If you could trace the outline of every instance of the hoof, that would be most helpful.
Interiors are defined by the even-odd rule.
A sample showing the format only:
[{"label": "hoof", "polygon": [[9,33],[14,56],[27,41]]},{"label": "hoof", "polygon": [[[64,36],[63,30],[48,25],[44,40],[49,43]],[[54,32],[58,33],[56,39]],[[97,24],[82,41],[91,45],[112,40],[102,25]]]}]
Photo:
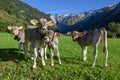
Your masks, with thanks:
[{"label": "hoof", "polygon": [[88,59],[86,58],[84,58],[83,61],[84,62]]},{"label": "hoof", "polygon": [[51,66],[54,66],[54,64],[51,64]]},{"label": "hoof", "polygon": [[61,61],[59,64],[61,65]]},{"label": "hoof", "polygon": [[34,64],[32,68],[35,69],[36,69],[36,66]]},{"label": "hoof", "polygon": [[103,66],[106,67],[107,67],[107,63],[106,65]]},{"label": "hoof", "polygon": [[94,68],[95,66],[96,65],[92,65],[91,68]]},{"label": "hoof", "polygon": [[45,60],[47,60],[47,57],[45,57]]},{"label": "hoof", "polygon": [[43,68],[45,65],[46,64],[42,64]]}]

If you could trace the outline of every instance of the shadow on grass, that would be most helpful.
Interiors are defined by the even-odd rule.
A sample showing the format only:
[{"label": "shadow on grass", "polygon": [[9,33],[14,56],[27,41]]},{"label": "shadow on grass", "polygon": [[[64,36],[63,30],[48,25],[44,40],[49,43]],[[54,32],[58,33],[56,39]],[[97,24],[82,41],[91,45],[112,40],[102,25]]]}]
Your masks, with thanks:
[{"label": "shadow on grass", "polygon": [[11,61],[9,60],[16,62],[17,64],[19,60],[20,61],[24,59],[24,54],[22,54],[18,55],[18,49],[14,48],[3,48],[1,49],[0,50],[0,61]]},{"label": "shadow on grass", "polygon": [[[73,64],[80,64],[81,60],[79,57],[75,58],[76,57],[72,57],[60,56],[61,61],[62,63]],[[58,57],[56,56],[54,56],[54,60],[58,61]]]},{"label": "shadow on grass", "polygon": [[[89,59],[88,59],[84,62],[83,63],[82,58],[78,57],[74,58],[76,57],[64,57],[66,56],[62,57],[61,55],[61,62],[64,62],[66,64],[72,64],[79,65],[87,67],[92,68],[92,61]],[[106,67],[102,66],[96,62],[96,66],[95,64],[94,68],[98,68],[102,69]],[[58,60],[57,56],[54,56],[54,59],[57,60]],[[103,64],[104,64],[104,63],[103,62]]]}]

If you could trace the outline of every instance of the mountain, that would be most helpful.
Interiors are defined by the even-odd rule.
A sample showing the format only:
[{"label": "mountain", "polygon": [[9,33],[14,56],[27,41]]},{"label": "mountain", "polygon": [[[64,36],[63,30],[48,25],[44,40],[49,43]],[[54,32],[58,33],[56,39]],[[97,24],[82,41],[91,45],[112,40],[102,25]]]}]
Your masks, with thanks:
[{"label": "mountain", "polygon": [[44,14],[46,13],[41,12],[38,10],[32,7],[25,3],[20,0],[0,0],[0,31],[4,31],[6,30],[6,26],[11,25],[25,26],[29,25],[30,20],[33,19],[37,19],[39,20],[41,18],[45,18],[50,19],[49,16],[49,14]]},{"label": "mountain", "polygon": [[108,29],[108,23],[113,22],[120,22],[120,3],[112,5],[109,5],[97,10],[91,10],[87,12],[81,12],[78,14],[67,14],[63,15],[57,14],[53,17],[55,18],[57,23],[56,22],[57,26],[57,30],[62,33],[66,33],[66,32],[75,30],[80,31],[88,30],[92,30],[102,27],[106,27],[104,28]]}]

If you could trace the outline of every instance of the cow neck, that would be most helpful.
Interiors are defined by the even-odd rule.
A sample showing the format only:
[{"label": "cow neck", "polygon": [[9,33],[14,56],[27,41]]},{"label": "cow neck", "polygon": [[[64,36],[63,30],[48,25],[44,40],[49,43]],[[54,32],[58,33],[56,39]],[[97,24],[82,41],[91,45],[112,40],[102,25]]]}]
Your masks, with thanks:
[{"label": "cow neck", "polygon": [[40,34],[40,39],[44,39],[45,35],[46,34],[40,33],[39,36]]},{"label": "cow neck", "polygon": [[19,28],[18,37],[21,33],[21,30]]},{"label": "cow neck", "polygon": [[48,46],[50,46],[52,41],[54,40],[55,36],[54,37],[55,33],[55,31],[52,38],[48,43],[47,41]]},{"label": "cow neck", "polygon": [[77,39],[77,41],[81,41],[82,38],[84,38],[79,36]]},{"label": "cow neck", "polygon": [[55,36],[54,37],[55,33],[55,31],[52,38],[53,39],[49,42],[52,42],[54,40]]}]

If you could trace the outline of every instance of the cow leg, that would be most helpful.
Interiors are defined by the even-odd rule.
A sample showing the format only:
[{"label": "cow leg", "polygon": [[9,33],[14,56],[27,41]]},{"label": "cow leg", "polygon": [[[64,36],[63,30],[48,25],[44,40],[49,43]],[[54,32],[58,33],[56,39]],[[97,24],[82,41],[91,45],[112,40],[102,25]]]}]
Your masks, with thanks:
[{"label": "cow leg", "polygon": [[44,51],[44,56],[46,60],[47,58],[47,54],[46,56],[47,48],[47,44],[44,49],[45,53]]},{"label": "cow leg", "polygon": [[34,60],[33,64],[33,68],[36,68],[36,64],[37,54],[37,50],[38,49],[34,48],[34,59],[32,60]]},{"label": "cow leg", "polygon": [[87,47],[82,47],[83,59],[84,62],[87,58],[86,56],[87,54]]},{"label": "cow leg", "polygon": [[104,66],[107,67],[107,65],[108,53],[107,46],[104,46],[103,49],[104,56],[105,60],[105,62]]},{"label": "cow leg", "polygon": [[51,66],[54,66],[53,56],[53,52],[51,48],[50,50],[50,54],[51,62]]},{"label": "cow leg", "polygon": [[31,58],[33,61],[33,46],[31,42],[30,46],[30,50]]},{"label": "cow leg", "polygon": [[24,58],[27,59],[27,55],[28,47],[28,43],[24,43],[23,47],[24,45],[24,50],[25,54]]},{"label": "cow leg", "polygon": [[59,53],[59,49],[57,47],[56,51],[57,49],[57,55],[59,63],[60,65],[61,63],[61,61]]},{"label": "cow leg", "polygon": [[96,62],[96,60],[98,53],[98,48],[97,50],[98,45],[96,44],[94,47],[94,55],[92,67],[94,67]]},{"label": "cow leg", "polygon": [[44,48],[43,47],[41,48],[40,49],[42,61],[42,65],[45,66],[45,62],[44,57],[45,59],[44,54],[45,56],[44,52]]},{"label": "cow leg", "polygon": [[107,67],[107,63],[108,55],[107,42],[107,32],[103,37],[102,41],[103,49],[104,57],[105,61],[104,59],[105,63],[104,66]]},{"label": "cow leg", "polygon": [[19,43],[18,46],[19,52],[18,50],[18,55],[20,55],[20,54],[22,43]]}]

